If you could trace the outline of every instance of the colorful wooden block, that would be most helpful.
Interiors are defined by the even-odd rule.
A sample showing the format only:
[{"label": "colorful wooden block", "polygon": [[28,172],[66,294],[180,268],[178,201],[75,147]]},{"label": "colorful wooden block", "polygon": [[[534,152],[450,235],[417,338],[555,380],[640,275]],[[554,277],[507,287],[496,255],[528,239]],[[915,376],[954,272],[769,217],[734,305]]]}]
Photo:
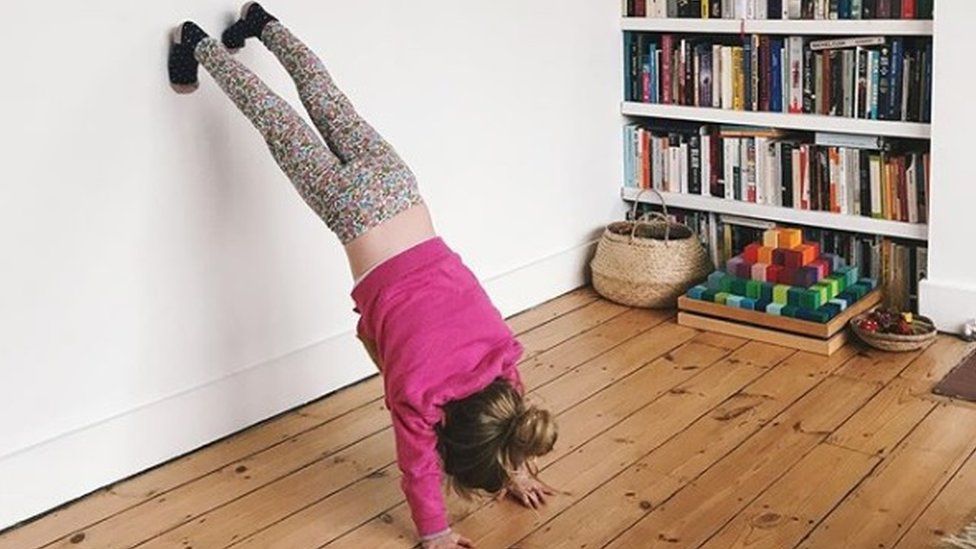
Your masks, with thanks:
[{"label": "colorful wooden block", "polygon": [[744,259],[740,256],[736,256],[729,259],[726,263],[726,271],[729,275],[736,276],[739,271],[740,267],[744,262]]},{"label": "colorful wooden block", "polygon": [[847,282],[847,278],[843,275],[838,273],[834,273],[825,280],[833,280],[837,282],[839,288],[838,293],[843,292],[848,286]]},{"label": "colorful wooden block", "polygon": [[755,310],[756,300],[748,297],[745,297],[741,299],[739,306],[740,308],[748,310]]},{"label": "colorful wooden block", "polygon": [[766,311],[769,314],[777,316],[781,316],[784,305],[779,303],[772,303],[767,306]]},{"label": "colorful wooden block", "polygon": [[748,278],[739,278],[737,277],[732,280],[731,289],[731,293],[737,295],[742,296],[746,295]]},{"label": "colorful wooden block", "polygon": [[820,298],[822,303],[825,303],[831,299],[830,290],[829,286],[822,282],[818,282],[809,289],[820,292]]},{"label": "colorful wooden block", "polygon": [[788,298],[787,302],[789,306],[798,307],[802,306],[802,299],[806,292],[804,289],[796,287],[791,287],[788,291]]},{"label": "colorful wooden block", "polygon": [[797,307],[788,305],[783,307],[781,311],[781,315],[792,318],[798,318],[798,311],[801,310]]},{"label": "colorful wooden block", "polygon": [[828,303],[833,304],[839,307],[840,311],[845,311],[848,306],[848,302],[840,298],[836,298],[829,301]]},{"label": "colorful wooden block", "polygon": [[828,298],[832,299],[841,293],[840,283],[837,279],[828,277],[821,282],[828,287]]},{"label": "colorful wooden block", "polygon": [[812,310],[820,308],[823,304],[821,300],[821,295],[819,291],[807,289],[809,290],[804,290],[800,298],[800,307],[805,309]]},{"label": "colorful wooden block", "polygon": [[766,281],[774,284],[778,282],[783,267],[779,265],[772,264],[767,266]]},{"label": "colorful wooden block", "polygon": [[775,248],[772,253],[772,263],[776,265],[783,266],[785,265],[785,254],[786,250],[779,248]]},{"label": "colorful wooden block", "polygon": [[801,268],[797,273],[797,285],[804,287],[809,287],[820,281],[820,272],[818,268],[807,265]]},{"label": "colorful wooden block", "polygon": [[817,310],[799,309],[797,312],[797,318],[812,322],[824,323],[828,322],[831,317],[831,315],[826,311],[818,309]]},{"label": "colorful wooden block", "polygon": [[751,272],[751,280],[763,282],[767,280],[766,278],[768,267],[768,265],[761,263],[757,263],[752,265]]},{"label": "colorful wooden block", "polygon": [[765,301],[770,302],[774,302],[774,290],[775,284],[770,282],[761,283],[760,294],[760,298]]},{"label": "colorful wooden block", "polygon": [[821,255],[821,248],[819,243],[812,241],[804,241],[803,245],[811,247],[814,249],[814,260],[819,259]]},{"label": "colorful wooden block", "polygon": [[763,246],[771,248],[779,248],[779,240],[780,238],[778,229],[768,229],[763,234]]},{"label": "colorful wooden block", "polygon": [[842,257],[836,254],[828,253],[822,253],[820,257],[829,263],[831,267],[831,272],[838,270],[846,265],[846,260]]},{"label": "colorful wooden block", "polygon": [[831,303],[827,303],[818,310],[825,314],[826,314],[827,318],[826,322],[840,314],[842,310],[839,305]]},{"label": "colorful wooden block", "polygon": [[859,269],[854,266],[849,266],[841,268],[835,274],[843,276],[845,280],[845,287],[856,284],[859,279]]},{"label": "colorful wooden block", "polygon": [[814,261],[807,266],[817,268],[819,273],[818,280],[828,277],[832,273],[830,264],[826,261],[821,258]]},{"label": "colorful wooden block", "polygon": [[877,280],[870,278],[862,278],[858,280],[858,284],[861,284],[873,290],[873,289],[877,288]]},{"label": "colorful wooden block", "polygon": [[725,305],[731,307],[737,308],[741,308],[741,304],[744,297],[737,295],[729,295],[726,300]]},{"label": "colorful wooden block", "polygon": [[687,291],[687,296],[693,299],[700,300],[703,294],[708,291],[708,287],[703,285],[698,285],[691,288]]},{"label": "colorful wooden block", "polygon": [[732,294],[727,293],[723,292],[720,292],[715,295],[714,302],[718,304],[725,305],[728,299]]},{"label": "colorful wooden block", "polygon": [[759,262],[758,252],[761,245],[757,243],[751,243],[745,247],[742,253],[740,254],[742,258],[751,263],[755,263]]},{"label": "colorful wooden block", "polygon": [[707,276],[707,285],[709,289],[714,290],[720,290],[722,281],[728,275],[724,272],[720,271],[716,271]]},{"label": "colorful wooden block", "polygon": [[720,292],[713,290],[708,290],[701,295],[701,300],[711,302],[716,302],[716,295]]},{"label": "colorful wooden block", "polygon": [[819,251],[819,247],[806,244],[802,244],[793,249],[801,254],[801,266],[806,266],[818,259]]},{"label": "colorful wooden block", "polygon": [[803,251],[795,248],[793,249],[784,249],[784,266],[787,268],[798,269],[805,265]]},{"label": "colorful wooden block", "polygon": [[788,304],[788,293],[790,289],[790,286],[781,284],[775,286],[773,290],[774,296],[773,301],[778,304],[783,305]]},{"label": "colorful wooden block", "polygon": [[753,280],[746,281],[746,289],[745,296],[752,299],[757,299],[761,298],[761,294],[762,282],[757,281]]},{"label": "colorful wooden block", "polygon": [[780,272],[778,278],[778,282],[785,285],[795,285],[796,279],[796,275],[797,269],[788,267],[783,267]]},{"label": "colorful wooden block", "polygon": [[758,262],[768,264],[773,264],[773,253],[774,247],[762,246],[758,250]]},{"label": "colorful wooden block", "polygon": [[800,229],[779,229],[779,247],[789,249],[795,248],[803,243],[802,231]]},{"label": "colorful wooden block", "polygon": [[754,311],[767,312],[768,307],[771,303],[771,301],[763,299],[755,300]]}]

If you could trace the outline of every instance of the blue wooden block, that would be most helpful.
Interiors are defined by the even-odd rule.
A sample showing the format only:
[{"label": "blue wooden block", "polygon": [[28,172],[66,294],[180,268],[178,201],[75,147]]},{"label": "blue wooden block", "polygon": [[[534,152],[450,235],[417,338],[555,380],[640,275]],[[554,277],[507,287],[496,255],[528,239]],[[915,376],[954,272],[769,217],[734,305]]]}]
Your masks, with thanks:
[{"label": "blue wooden block", "polygon": [[768,300],[760,299],[755,301],[754,310],[761,312],[767,312],[768,306],[773,301]]},{"label": "blue wooden block", "polygon": [[708,288],[712,290],[718,291],[722,291],[722,281],[726,275],[726,273],[721,271],[715,271],[708,276],[707,283]]},{"label": "blue wooden block", "polygon": [[798,313],[801,309],[795,306],[786,305],[781,311],[781,315],[787,317],[794,318],[798,318]]},{"label": "blue wooden block", "polygon": [[769,314],[777,316],[782,316],[782,311],[785,306],[781,304],[773,302],[767,306],[766,311]]},{"label": "blue wooden block", "polygon": [[750,310],[755,310],[756,300],[748,297],[746,297],[741,300],[739,307],[743,309]]},{"label": "blue wooden block", "polygon": [[687,295],[688,297],[693,299],[700,300],[703,294],[708,291],[708,287],[703,285],[699,285],[693,287],[688,290]]},{"label": "blue wooden block", "polygon": [[743,299],[747,299],[742,296],[730,294],[727,298],[725,304],[730,307],[741,308],[741,304]]},{"label": "blue wooden block", "polygon": [[833,304],[839,307],[841,311],[845,311],[848,306],[848,302],[841,298],[835,298],[827,303]]},{"label": "blue wooden block", "polygon": [[839,315],[842,310],[839,305],[832,303],[828,303],[819,309],[819,311],[823,312],[826,316],[825,322]]}]

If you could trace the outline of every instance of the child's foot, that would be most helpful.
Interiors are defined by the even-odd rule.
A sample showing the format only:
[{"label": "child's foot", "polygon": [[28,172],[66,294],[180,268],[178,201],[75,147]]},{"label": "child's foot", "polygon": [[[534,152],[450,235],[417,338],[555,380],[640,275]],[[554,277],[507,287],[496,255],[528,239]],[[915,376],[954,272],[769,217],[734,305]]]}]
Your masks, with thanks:
[{"label": "child's foot", "polygon": [[275,17],[267,13],[259,3],[251,1],[243,5],[239,20],[226,29],[222,35],[222,42],[228,49],[235,50],[244,47],[246,39],[254,37],[260,38],[262,32],[266,24],[272,21],[278,21]]},{"label": "child's foot", "polygon": [[169,76],[172,87],[178,93],[190,93],[198,89],[198,63],[194,54],[197,45],[208,36],[201,28],[194,23],[187,21],[174,29],[168,63]]}]

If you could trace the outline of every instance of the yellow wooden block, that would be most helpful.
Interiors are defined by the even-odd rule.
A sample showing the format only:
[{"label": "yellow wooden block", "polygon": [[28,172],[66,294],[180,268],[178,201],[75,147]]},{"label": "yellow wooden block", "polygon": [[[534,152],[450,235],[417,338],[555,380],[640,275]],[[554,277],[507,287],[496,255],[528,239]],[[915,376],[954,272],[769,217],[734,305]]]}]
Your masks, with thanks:
[{"label": "yellow wooden block", "polygon": [[763,237],[763,247],[775,248],[779,247],[780,231],[777,229],[769,229],[764,232]]},{"label": "yellow wooden block", "polygon": [[799,229],[779,229],[779,248],[792,249],[802,244],[802,231]]}]

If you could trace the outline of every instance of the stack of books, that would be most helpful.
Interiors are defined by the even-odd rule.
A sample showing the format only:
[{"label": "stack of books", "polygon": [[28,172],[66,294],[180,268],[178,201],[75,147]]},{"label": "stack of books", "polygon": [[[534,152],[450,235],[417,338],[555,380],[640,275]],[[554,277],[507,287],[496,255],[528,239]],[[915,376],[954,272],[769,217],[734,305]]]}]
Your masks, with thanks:
[{"label": "stack of books", "polygon": [[624,36],[626,101],[750,111],[840,116],[860,119],[929,122],[931,118],[932,38],[868,37],[832,39],[814,39],[804,36],[747,35],[743,37],[709,37],[627,32]]},{"label": "stack of books", "polygon": [[930,156],[927,142],[845,134],[788,132],[774,129],[702,125],[675,122],[625,126],[624,131],[624,187],[651,188],[664,192],[693,194],[803,210],[822,211],[912,223],[926,223],[928,219]]},{"label": "stack of books", "polygon": [[765,19],[821,20],[834,19],[932,19],[934,0],[624,0],[622,8],[625,16],[634,17],[668,18]]}]

